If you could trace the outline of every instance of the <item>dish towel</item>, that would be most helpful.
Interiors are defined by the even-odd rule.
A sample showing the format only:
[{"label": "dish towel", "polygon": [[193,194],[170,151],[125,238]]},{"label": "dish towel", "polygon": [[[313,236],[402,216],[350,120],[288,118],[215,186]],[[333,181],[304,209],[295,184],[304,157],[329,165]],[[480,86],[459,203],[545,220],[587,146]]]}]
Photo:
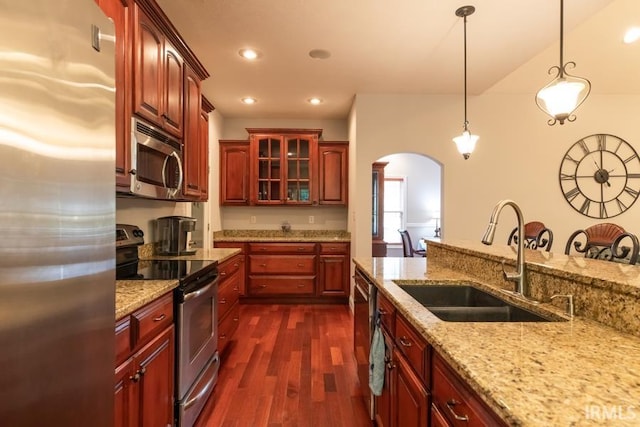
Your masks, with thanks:
[{"label": "dish towel", "polygon": [[376,311],[375,316],[373,337],[370,350],[369,361],[369,386],[374,396],[380,396],[384,385],[385,369],[385,346],[384,337],[380,327],[379,313]]}]

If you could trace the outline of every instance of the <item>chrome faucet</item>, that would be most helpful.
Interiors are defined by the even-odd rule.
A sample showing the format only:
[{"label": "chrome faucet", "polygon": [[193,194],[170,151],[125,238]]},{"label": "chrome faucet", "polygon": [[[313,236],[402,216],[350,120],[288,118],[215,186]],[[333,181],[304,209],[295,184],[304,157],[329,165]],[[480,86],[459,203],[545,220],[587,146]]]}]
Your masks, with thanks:
[{"label": "chrome faucet", "polygon": [[489,225],[481,242],[490,246],[493,242],[496,228],[499,216],[503,208],[508,205],[512,207],[516,213],[518,224],[518,231],[517,242],[518,246],[517,253],[517,272],[507,272],[503,264],[503,277],[507,280],[516,282],[516,286],[515,293],[526,298],[528,297],[528,288],[526,278],[524,254],[524,221],[522,212],[518,205],[512,200],[505,199],[498,202],[491,215]]}]

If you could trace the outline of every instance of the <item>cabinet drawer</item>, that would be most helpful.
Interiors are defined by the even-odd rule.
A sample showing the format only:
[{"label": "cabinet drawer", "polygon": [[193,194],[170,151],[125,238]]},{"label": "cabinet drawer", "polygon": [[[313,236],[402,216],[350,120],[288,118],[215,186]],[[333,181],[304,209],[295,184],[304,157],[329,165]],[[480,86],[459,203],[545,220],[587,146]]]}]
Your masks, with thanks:
[{"label": "cabinet drawer", "polygon": [[314,287],[315,277],[278,276],[250,276],[249,283],[249,294],[254,296],[265,295],[306,295],[314,293]]},{"label": "cabinet drawer", "polygon": [[301,255],[297,256],[293,255],[272,256],[268,255],[249,255],[249,268],[250,273],[271,274],[315,274],[316,255]]},{"label": "cabinet drawer", "polygon": [[442,414],[449,422],[451,426],[477,427],[484,426],[505,426],[505,423],[498,418],[480,399],[457,375],[438,355],[434,355],[433,362],[433,399],[434,403]]},{"label": "cabinet drawer", "polygon": [[220,280],[224,281],[226,277],[230,277],[230,276],[241,268],[243,255],[239,254],[226,261],[219,265],[218,269]]},{"label": "cabinet drawer", "polygon": [[328,254],[335,253],[343,254],[348,253],[349,249],[349,243],[320,243],[320,252],[324,254]]},{"label": "cabinet drawer", "polygon": [[171,292],[165,296],[145,306],[131,315],[131,324],[134,347],[141,344],[160,332],[160,331],[173,323],[173,298]]},{"label": "cabinet drawer", "polygon": [[380,314],[380,318],[383,325],[391,335],[395,330],[395,307],[382,293],[378,291],[377,296],[377,307]]},{"label": "cabinet drawer", "polygon": [[449,423],[446,419],[440,412],[437,406],[432,404],[431,409],[431,418],[430,416],[431,427],[450,427]]},{"label": "cabinet drawer", "polygon": [[218,327],[218,350],[221,354],[232,338],[239,325],[240,305],[239,303],[235,303],[230,308],[225,317],[221,318]]},{"label": "cabinet drawer", "polygon": [[406,357],[410,365],[421,379],[427,384],[429,383],[428,372],[428,347],[426,343],[418,333],[413,328],[403,316],[397,314],[395,326],[395,339],[397,346]]},{"label": "cabinet drawer", "polygon": [[120,364],[123,361],[128,357],[132,350],[131,343],[131,339],[130,316],[127,316],[116,322],[115,329],[115,341],[116,361],[116,365]]},{"label": "cabinet drawer", "polygon": [[223,318],[228,311],[239,299],[239,281],[240,275],[236,273],[227,278],[218,289],[218,318]]},{"label": "cabinet drawer", "polygon": [[249,251],[252,253],[265,253],[272,254],[289,253],[293,254],[300,253],[315,253],[316,245],[315,243],[249,243]]}]

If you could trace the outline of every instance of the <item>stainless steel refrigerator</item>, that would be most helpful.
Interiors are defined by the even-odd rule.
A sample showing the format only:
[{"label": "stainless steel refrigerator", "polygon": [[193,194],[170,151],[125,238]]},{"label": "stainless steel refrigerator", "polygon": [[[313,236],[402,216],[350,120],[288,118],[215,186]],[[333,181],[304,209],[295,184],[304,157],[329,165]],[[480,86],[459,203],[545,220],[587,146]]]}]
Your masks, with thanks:
[{"label": "stainless steel refrigerator", "polygon": [[0,0],[0,426],[38,427],[113,426],[114,355],[115,233],[114,132],[115,96],[113,25],[100,11],[94,0],[30,1]]}]

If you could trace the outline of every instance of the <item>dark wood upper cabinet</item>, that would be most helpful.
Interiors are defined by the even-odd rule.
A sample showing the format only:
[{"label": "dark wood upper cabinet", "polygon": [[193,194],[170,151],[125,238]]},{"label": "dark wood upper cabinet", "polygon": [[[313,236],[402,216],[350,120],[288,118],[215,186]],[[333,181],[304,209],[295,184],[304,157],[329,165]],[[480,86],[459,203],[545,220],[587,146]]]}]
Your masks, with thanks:
[{"label": "dark wood upper cabinet", "polygon": [[204,141],[200,138],[201,124],[200,126],[201,110],[201,91],[199,78],[193,73],[189,67],[186,67],[184,80],[185,94],[184,110],[185,114],[185,129],[183,142],[184,144],[183,157],[184,171],[183,192],[184,196],[191,198],[198,199],[202,196],[202,179],[201,168],[205,166],[202,158],[203,152],[201,145]]},{"label": "dark wood upper cabinet", "polygon": [[151,18],[136,4],[134,20],[135,24],[134,31],[134,112],[161,127],[168,132],[178,137],[182,137],[183,127],[183,90],[184,61],[178,52]]},{"label": "dark wood upper cabinet", "polygon": [[220,183],[220,205],[249,205],[250,154],[249,141],[220,141],[220,166],[221,170]]},{"label": "dark wood upper cabinet", "polygon": [[346,206],[348,198],[348,142],[320,142],[318,145],[318,164],[319,178],[318,182],[319,200],[319,204],[324,205],[339,205]]},{"label": "dark wood upper cabinet", "polygon": [[220,183],[221,205],[250,205],[303,206],[334,205],[347,206],[348,175],[348,142],[324,142],[319,140],[322,133],[322,129],[257,129],[249,128],[249,141],[220,141]]}]

